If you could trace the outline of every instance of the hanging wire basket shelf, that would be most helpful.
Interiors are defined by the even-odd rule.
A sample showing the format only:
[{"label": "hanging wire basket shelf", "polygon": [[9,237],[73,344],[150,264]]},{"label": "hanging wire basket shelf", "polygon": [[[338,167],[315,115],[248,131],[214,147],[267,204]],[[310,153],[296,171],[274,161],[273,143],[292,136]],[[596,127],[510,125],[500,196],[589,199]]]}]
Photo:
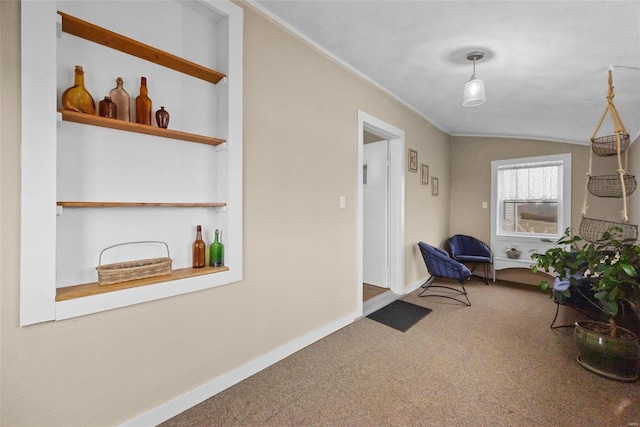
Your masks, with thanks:
[{"label": "hanging wire basket shelf", "polygon": [[[604,157],[609,156],[617,155],[617,134],[593,138],[591,141],[592,152],[598,156]],[[620,153],[624,153],[630,145],[630,139],[629,134],[620,134]]]},{"label": "hanging wire basket shelf", "polygon": [[583,240],[594,243],[601,241],[605,232],[610,232],[615,239],[620,240],[630,239],[637,240],[638,238],[638,226],[626,223],[614,222],[591,218],[583,217],[579,227],[579,234]]},{"label": "hanging wire basket shelf", "polygon": [[[623,191],[619,175],[603,175],[599,176],[589,176],[587,187],[589,192],[593,195],[598,197],[621,198],[623,197]],[[625,174],[623,176],[626,196],[631,195],[637,187],[635,175]]]}]

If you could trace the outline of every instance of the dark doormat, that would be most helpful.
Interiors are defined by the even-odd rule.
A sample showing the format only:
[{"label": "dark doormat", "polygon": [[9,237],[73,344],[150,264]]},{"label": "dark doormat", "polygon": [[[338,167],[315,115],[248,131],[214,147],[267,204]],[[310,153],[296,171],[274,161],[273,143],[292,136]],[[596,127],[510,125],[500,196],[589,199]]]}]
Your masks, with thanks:
[{"label": "dark doormat", "polygon": [[400,300],[397,300],[367,316],[368,318],[391,327],[400,331],[405,332],[432,311],[431,309],[420,306]]}]

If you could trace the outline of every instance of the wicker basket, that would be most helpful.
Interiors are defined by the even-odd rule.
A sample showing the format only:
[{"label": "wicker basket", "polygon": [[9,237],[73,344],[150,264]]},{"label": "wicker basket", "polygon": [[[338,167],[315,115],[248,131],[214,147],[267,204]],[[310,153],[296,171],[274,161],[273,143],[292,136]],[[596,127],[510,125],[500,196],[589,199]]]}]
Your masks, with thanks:
[{"label": "wicker basket", "polygon": [[[595,196],[600,197],[621,198],[623,195],[622,187],[619,175],[604,175],[600,176],[589,176],[587,187],[590,193]],[[634,175],[624,174],[624,183],[626,196],[631,195],[635,190],[637,186],[637,183]]]},{"label": "wicker basket", "polygon": [[[592,139],[592,144],[591,145],[593,153],[599,156],[603,157],[617,155],[617,135],[609,135]],[[629,134],[620,134],[620,152],[622,153],[626,151],[630,144],[630,139]]]},{"label": "wicker basket", "polygon": [[[579,229],[579,235],[586,241],[596,243],[602,240],[604,233],[608,231],[613,234],[614,237],[619,240],[631,239],[638,240],[638,229],[637,225],[607,221],[585,217],[583,217]],[[621,230],[612,230],[613,227],[617,227]]]},{"label": "wicker basket", "polygon": [[[99,259],[99,265],[97,268],[99,285],[109,285],[133,280],[170,274],[172,270],[171,268],[172,262],[169,253],[168,245],[164,242],[152,241],[141,241],[139,242],[131,242],[114,245],[106,248],[101,251]],[[167,252],[167,257],[145,259],[102,265],[101,260],[103,253],[109,249],[120,246],[132,244],[139,244],[142,243],[160,243],[165,245]]]}]

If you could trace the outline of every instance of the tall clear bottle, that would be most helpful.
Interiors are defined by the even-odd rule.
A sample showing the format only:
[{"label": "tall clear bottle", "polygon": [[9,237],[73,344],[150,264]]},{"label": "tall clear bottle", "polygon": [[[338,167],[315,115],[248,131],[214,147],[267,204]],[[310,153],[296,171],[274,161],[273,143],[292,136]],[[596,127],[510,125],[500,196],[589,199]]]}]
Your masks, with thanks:
[{"label": "tall clear bottle", "polygon": [[96,107],[95,102],[91,95],[85,87],[84,78],[84,72],[82,66],[76,65],[74,73],[74,85],[63,92],[61,99],[62,109],[73,111],[96,115]]},{"label": "tall clear bottle", "polygon": [[128,92],[124,89],[123,84],[123,80],[121,77],[117,77],[116,84],[117,82],[117,86],[110,91],[110,97],[112,101],[116,104],[117,110],[117,114],[116,118],[120,120],[130,121],[130,96]]},{"label": "tall clear bottle", "polygon": [[224,245],[220,241],[220,231],[216,228],[214,242],[210,246],[210,266],[217,267],[224,265]]},{"label": "tall clear bottle", "polygon": [[197,229],[196,238],[192,246],[192,268],[200,268],[205,267],[205,257],[206,245],[202,238],[202,230],[201,225],[197,225]]},{"label": "tall clear bottle", "polygon": [[136,100],[136,123],[151,125],[152,123],[152,102],[148,95],[147,81],[145,77],[141,77],[140,93]]}]

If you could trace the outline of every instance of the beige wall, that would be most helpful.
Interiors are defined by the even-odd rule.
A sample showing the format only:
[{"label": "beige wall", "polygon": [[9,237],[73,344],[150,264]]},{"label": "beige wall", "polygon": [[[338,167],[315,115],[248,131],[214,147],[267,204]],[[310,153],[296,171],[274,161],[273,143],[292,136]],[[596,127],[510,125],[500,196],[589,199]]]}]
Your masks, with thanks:
[{"label": "beige wall", "polygon": [[[431,197],[430,188],[420,184],[419,174],[408,173],[405,186],[405,282],[410,284],[427,275],[414,245],[419,240],[440,244],[449,235],[449,138],[399,103],[245,6],[244,57],[244,280],[236,284],[64,321],[18,328],[19,309],[20,139],[20,53],[19,2],[0,0],[0,179],[0,279],[1,283],[0,380],[1,424],[39,426],[114,425],[132,418],[252,360],[281,345],[354,312],[356,305],[356,196],[357,112],[358,108],[405,131],[407,146],[419,151],[419,161],[429,163],[432,176],[440,177],[440,196]],[[347,209],[339,209],[339,196],[347,197]]]},{"label": "beige wall", "polygon": [[[488,243],[490,239],[491,161],[498,160],[566,153],[572,153],[572,227],[576,233],[580,223],[586,179],[589,163],[590,146],[534,140],[499,138],[465,137],[451,137],[451,173],[452,177],[451,198],[451,232],[473,235]],[[616,199],[598,199],[590,195],[587,199],[587,215],[605,219],[620,220],[618,213],[623,205]],[[617,166],[615,157],[602,158],[594,156],[592,174],[615,174]],[[482,201],[488,202],[488,209],[482,209]]]},{"label": "beige wall", "polygon": [[[496,160],[567,153],[572,153],[572,230],[577,233],[580,224],[589,159],[590,147],[586,145],[567,144],[545,141],[501,138],[465,137],[451,137],[451,234],[461,233],[475,236],[489,244],[490,240],[491,162]],[[623,208],[620,199],[598,199],[590,195],[587,199],[587,216],[614,221],[620,221],[619,211]],[[615,157],[605,158],[594,156],[592,175],[616,174],[617,165]],[[501,279],[537,284],[540,279],[527,277],[520,274],[500,274]],[[481,208],[484,201],[489,205],[487,209]]]}]

